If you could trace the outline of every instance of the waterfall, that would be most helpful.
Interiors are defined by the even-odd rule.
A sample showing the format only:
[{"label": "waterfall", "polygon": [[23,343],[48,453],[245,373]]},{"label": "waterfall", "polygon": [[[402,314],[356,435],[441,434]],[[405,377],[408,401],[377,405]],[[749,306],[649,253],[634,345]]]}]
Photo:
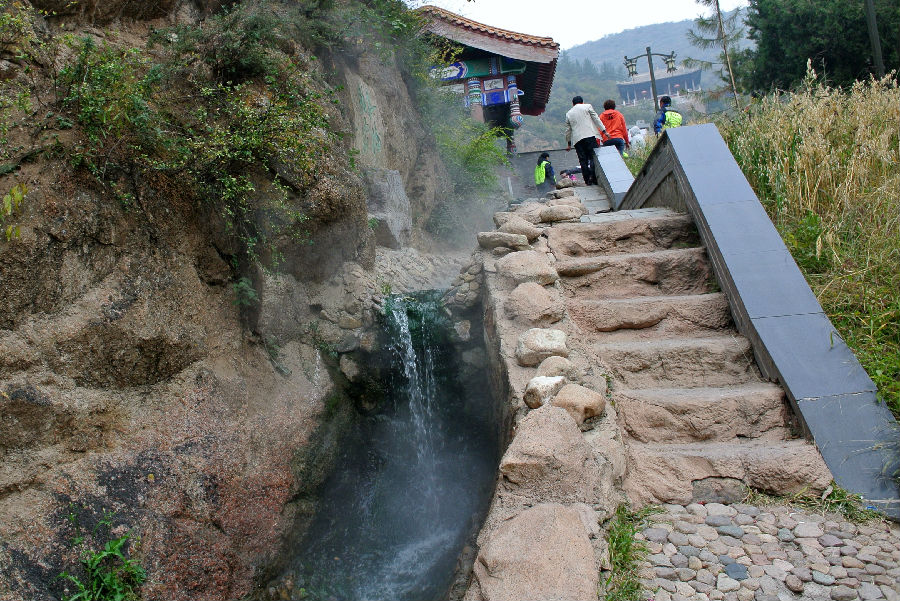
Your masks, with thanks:
[{"label": "waterfall", "polygon": [[385,331],[388,337],[391,363],[388,402],[380,413],[364,418],[342,446],[343,455],[321,491],[319,510],[295,557],[294,576],[310,599],[334,599],[340,601],[426,601],[442,599],[449,587],[461,548],[476,529],[490,501],[497,461],[498,444],[491,421],[491,402],[487,380],[461,382],[456,358],[446,336],[450,325],[443,320],[436,299],[392,298],[385,309]]}]

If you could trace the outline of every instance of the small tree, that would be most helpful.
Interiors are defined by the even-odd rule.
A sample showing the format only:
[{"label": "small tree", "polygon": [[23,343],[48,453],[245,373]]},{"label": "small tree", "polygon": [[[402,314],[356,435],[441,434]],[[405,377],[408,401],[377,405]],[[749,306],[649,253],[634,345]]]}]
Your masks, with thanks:
[{"label": "small tree", "polygon": [[688,38],[691,44],[701,49],[721,48],[720,63],[688,58],[683,62],[690,67],[700,67],[706,69],[713,69],[717,64],[721,66],[721,74],[723,79],[730,87],[733,94],[736,110],[741,108],[730,55],[735,45],[745,37],[745,31],[740,21],[741,15],[740,10],[735,10],[729,16],[724,16],[721,10],[719,0],[695,0],[700,4],[714,10],[710,16],[698,16],[694,21],[695,27],[688,31]]}]

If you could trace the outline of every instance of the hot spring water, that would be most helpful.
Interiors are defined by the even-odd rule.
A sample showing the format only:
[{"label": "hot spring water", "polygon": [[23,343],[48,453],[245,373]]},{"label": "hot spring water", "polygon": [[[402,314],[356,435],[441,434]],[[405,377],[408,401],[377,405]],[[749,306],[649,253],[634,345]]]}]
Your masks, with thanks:
[{"label": "hot spring water", "polygon": [[449,324],[442,319],[436,302],[393,298],[386,311],[386,326],[391,342],[390,400],[380,413],[361,419],[342,447],[343,453],[321,491],[319,511],[298,551],[293,571],[311,599],[332,599],[340,601],[430,601],[444,598],[451,584],[460,550],[480,525],[492,494],[498,458],[499,444],[486,367],[476,370],[478,377],[460,378],[459,361],[446,337]]}]

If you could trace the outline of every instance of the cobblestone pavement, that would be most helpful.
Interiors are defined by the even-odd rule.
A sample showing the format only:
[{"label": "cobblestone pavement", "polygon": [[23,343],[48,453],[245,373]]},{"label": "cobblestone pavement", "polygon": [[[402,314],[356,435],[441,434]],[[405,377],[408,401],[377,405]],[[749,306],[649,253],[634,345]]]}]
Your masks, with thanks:
[{"label": "cobblestone pavement", "polygon": [[900,528],[897,524],[874,522],[859,525],[848,522],[837,514],[817,514],[782,505],[774,506],[709,504],[663,505],[664,512],[650,516],[650,524],[636,537],[646,541],[649,550],[642,581],[648,596],[656,601],[793,601],[799,599],[845,601],[900,601]]}]

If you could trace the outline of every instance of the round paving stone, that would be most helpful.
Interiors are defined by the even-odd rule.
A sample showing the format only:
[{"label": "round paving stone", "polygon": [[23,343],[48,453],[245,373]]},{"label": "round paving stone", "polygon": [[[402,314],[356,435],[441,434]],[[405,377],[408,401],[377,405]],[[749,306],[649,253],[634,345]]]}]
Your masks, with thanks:
[{"label": "round paving stone", "polygon": [[717,503],[707,503],[706,506],[707,512],[709,516],[718,515],[733,516],[738,512],[732,507]]},{"label": "round paving stone", "polygon": [[864,583],[859,586],[858,593],[862,601],[872,601],[883,598],[883,594],[879,586],[868,583]]},{"label": "round paving stone", "polygon": [[740,583],[723,573],[720,573],[717,579],[716,588],[720,591],[726,593],[736,591],[740,588]]},{"label": "round paving stone", "polygon": [[834,576],[829,574],[825,574],[817,570],[812,570],[812,578],[815,583],[825,586],[830,586],[834,584],[835,580]]},{"label": "round paving stone", "polygon": [[848,568],[852,568],[861,569],[865,567],[865,564],[857,558],[852,556],[845,556],[842,561],[843,567]]},{"label": "round paving stone", "polygon": [[696,547],[688,545],[683,545],[678,547],[679,553],[687,557],[697,557],[700,553],[700,549]]},{"label": "round paving stone", "polygon": [[688,556],[688,568],[696,571],[701,569],[703,565],[702,561],[696,556]]},{"label": "round paving stone", "polygon": [[743,529],[738,526],[732,525],[726,525],[717,527],[717,532],[721,535],[725,535],[730,536],[735,538],[739,538],[743,537],[745,533]]},{"label": "round paving stone", "polygon": [[738,601],[753,601],[755,595],[754,591],[748,589],[742,588],[737,591],[737,597]]},{"label": "round paving stone", "polygon": [[697,571],[696,578],[697,581],[707,585],[711,585],[715,583],[715,578],[709,570],[705,569],[701,569]]},{"label": "round paving stone", "polygon": [[665,543],[668,537],[669,532],[663,529],[659,528],[650,528],[643,531],[643,533],[647,540],[661,543]]},{"label": "round paving stone", "polygon": [[818,542],[824,547],[836,547],[840,546],[844,544],[843,540],[831,534],[826,534],[818,538]]},{"label": "round paving stone", "polygon": [[750,525],[755,523],[755,519],[753,517],[739,513],[738,515],[734,516],[733,521],[737,524],[742,526],[746,525]]},{"label": "round paving stone", "polygon": [[734,579],[739,581],[748,578],[748,572],[747,567],[739,563],[733,563],[725,566],[724,572],[730,577]]},{"label": "round paving stone", "polygon": [[792,530],[795,537],[800,538],[817,538],[824,535],[824,533],[818,524],[811,522],[801,522]]},{"label": "round paving stone", "polygon": [[808,582],[813,579],[812,572],[808,568],[802,567],[795,567],[792,572],[803,582]]},{"label": "round paving stone", "polygon": [[680,532],[671,532],[668,536],[668,541],[677,546],[687,545],[688,539],[687,535]]},{"label": "round paving stone", "polygon": [[831,588],[831,598],[835,601],[852,601],[857,598],[857,591],[846,586],[841,585]]},{"label": "round paving stone", "polygon": [[735,563],[735,562],[734,558],[733,558],[728,555],[724,554],[718,556],[718,558],[719,562],[726,566]]},{"label": "round paving stone", "polygon": [[705,519],[705,524],[712,527],[719,527],[728,525],[732,524],[732,520],[728,516],[719,514],[709,514]]},{"label": "round paving stone", "polygon": [[663,567],[655,567],[654,572],[656,577],[668,580],[675,580],[677,577],[676,572],[673,568]]},{"label": "round paving stone", "polygon": [[707,541],[703,537],[698,534],[689,534],[688,537],[688,544],[700,548],[705,547]]},{"label": "round paving stone", "polygon": [[673,566],[677,568],[683,567],[687,567],[688,562],[687,557],[679,553],[677,553],[671,557],[670,560]]},{"label": "round paving stone", "polygon": [[684,521],[676,521],[674,525],[675,531],[685,534],[693,534],[697,533],[697,525],[690,522]]},{"label": "round paving stone", "polygon": [[689,568],[676,568],[675,572],[679,580],[683,582],[688,582],[694,579],[696,575],[696,571]]},{"label": "round paving stone", "polygon": [[795,593],[802,593],[804,589],[804,584],[799,577],[793,574],[788,574],[785,580],[785,584],[789,590]]},{"label": "round paving stone", "polygon": [[722,543],[730,547],[741,547],[742,545],[741,541],[737,538],[730,536],[726,535],[722,535],[719,539]]},{"label": "round paving stone", "polygon": [[792,542],[795,537],[791,531],[785,528],[778,529],[777,538],[783,542]]}]

